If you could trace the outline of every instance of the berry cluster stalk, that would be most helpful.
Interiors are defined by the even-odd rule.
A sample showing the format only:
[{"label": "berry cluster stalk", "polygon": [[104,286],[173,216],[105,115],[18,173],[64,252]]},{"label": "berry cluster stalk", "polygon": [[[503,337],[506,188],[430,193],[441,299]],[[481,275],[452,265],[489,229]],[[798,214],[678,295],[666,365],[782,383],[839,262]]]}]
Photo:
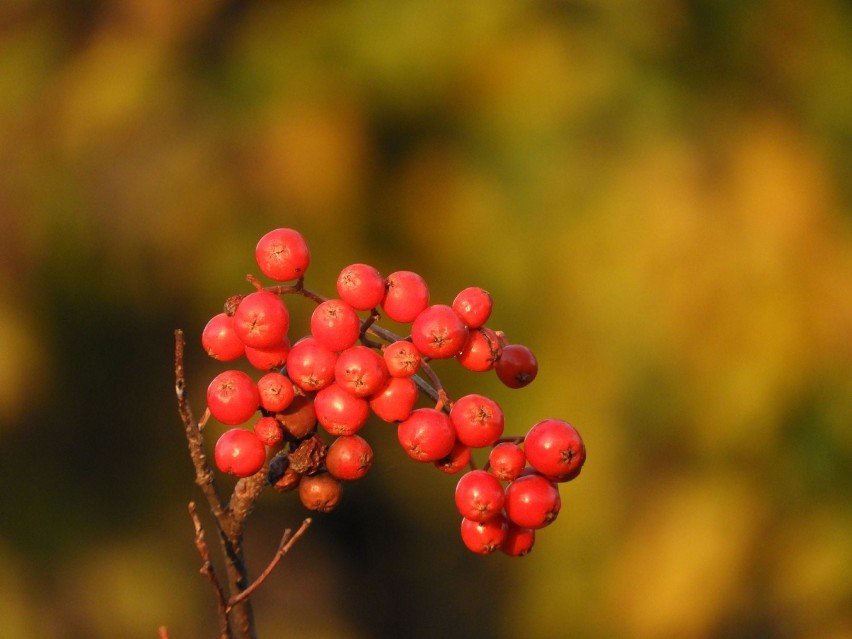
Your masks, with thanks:
[{"label": "berry cluster stalk", "polygon": [[[218,607],[219,639],[257,639],[250,597],[269,575],[283,557],[307,529],[312,520],[307,517],[295,533],[290,529],[285,530],[275,555],[256,580],[250,584],[243,551],[243,538],[247,521],[258,497],[267,484],[265,471],[240,479],[237,483],[228,503],[224,503],[216,489],[213,472],[208,463],[205,451],[203,429],[209,414],[207,410],[201,421],[196,420],[187,397],[184,363],[185,341],[182,330],[175,330],[175,388],[179,413],[184,426],[189,452],[195,471],[195,483],[200,487],[213,515],[226,575],[226,586],[222,585],[211,561],[205,533],[194,502],[189,503],[188,508],[195,530],[195,544],[203,563],[199,572],[209,580],[214,590]],[[161,639],[168,639],[167,629],[160,628]]]}]

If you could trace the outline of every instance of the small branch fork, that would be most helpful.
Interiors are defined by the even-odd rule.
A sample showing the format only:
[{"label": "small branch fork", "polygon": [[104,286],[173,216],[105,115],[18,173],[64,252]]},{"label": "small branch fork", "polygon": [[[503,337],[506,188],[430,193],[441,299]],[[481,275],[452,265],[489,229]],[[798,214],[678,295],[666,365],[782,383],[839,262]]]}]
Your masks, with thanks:
[{"label": "small branch fork", "polygon": [[[194,501],[187,506],[195,529],[195,544],[202,561],[200,572],[210,581],[216,595],[219,626],[219,639],[256,639],[250,596],[266,580],[283,557],[310,526],[311,518],[305,519],[294,534],[291,529],[285,530],[276,553],[257,579],[249,585],[246,566],[243,555],[243,538],[246,522],[258,497],[267,484],[267,466],[255,475],[238,481],[227,505],[220,497],[214,483],[214,475],[208,462],[204,446],[203,427],[209,416],[209,410],[205,412],[200,422],[195,420],[187,398],[184,364],[185,341],[182,330],[175,330],[175,388],[179,414],[184,425],[189,452],[195,471],[195,479],[207,501],[216,526],[227,579],[227,586],[223,586],[213,566],[203,527]],[[159,639],[170,639],[166,626],[159,628]]]}]

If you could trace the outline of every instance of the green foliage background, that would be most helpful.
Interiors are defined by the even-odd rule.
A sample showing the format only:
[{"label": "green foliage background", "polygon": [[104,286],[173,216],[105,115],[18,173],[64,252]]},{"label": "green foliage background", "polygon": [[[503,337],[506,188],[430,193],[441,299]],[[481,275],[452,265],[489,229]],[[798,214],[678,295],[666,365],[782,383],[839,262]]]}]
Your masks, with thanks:
[{"label": "green foliage background", "polygon": [[[852,636],[852,212],[852,9],[842,0],[489,2],[434,0],[307,2],[122,0],[73,2],[10,0],[0,10],[0,635],[7,639],[153,637],[162,623],[175,639],[216,633],[210,586],[201,579],[185,502],[198,497],[173,401],[172,329],[183,327],[193,347],[187,366],[197,413],[216,366],[197,346],[201,328],[229,294],[246,290],[256,239],[276,225],[299,228],[314,250],[309,285],[331,294],[338,269],[354,261],[424,273],[436,301],[448,302],[462,286],[483,285],[497,299],[492,324],[538,352],[540,379],[523,391],[504,390],[494,379],[445,369],[450,392],[489,392],[503,405],[514,433],[549,415],[569,419],[584,433],[590,458],[581,478],[563,489],[563,513],[524,560],[473,556],[460,546],[452,494],[455,479],[406,461],[387,425],[366,427],[379,455],[371,477],[347,488],[343,507],[316,523],[256,597],[261,637],[561,637],[838,639]],[[249,558],[256,570],[270,558],[282,530],[306,515],[290,496],[266,495],[249,530]]]}]

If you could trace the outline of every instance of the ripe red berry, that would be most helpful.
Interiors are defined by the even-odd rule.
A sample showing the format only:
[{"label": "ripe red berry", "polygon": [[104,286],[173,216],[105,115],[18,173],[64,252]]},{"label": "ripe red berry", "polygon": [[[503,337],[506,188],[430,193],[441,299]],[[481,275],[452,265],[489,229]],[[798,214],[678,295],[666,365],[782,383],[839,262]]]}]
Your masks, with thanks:
[{"label": "ripe red berry", "polygon": [[220,422],[227,425],[236,425],[244,423],[250,419],[256,412],[260,403],[260,397],[256,384],[246,373],[236,370],[229,370],[221,373],[212,380],[207,389],[207,402],[211,415]]},{"label": "ripe red berry", "polygon": [[448,416],[441,411],[431,408],[421,408],[415,410],[399,425],[397,434],[400,444],[409,456],[418,461],[429,462],[434,462],[449,454],[452,450],[456,440],[454,430]]},{"label": "ripe red berry", "polygon": [[561,507],[559,492],[555,484],[545,477],[535,473],[520,476],[509,484],[506,489],[505,509],[509,520],[519,526],[536,529],[545,527],[555,520]]},{"label": "ripe red berry", "polygon": [[534,425],[527,434],[524,440],[524,448],[527,460],[536,471],[555,481],[567,481],[579,475],[586,458],[586,450],[580,434],[572,425],[557,419],[545,419]]},{"label": "ripe red berry", "polygon": [[384,421],[389,422],[401,422],[408,418],[416,403],[418,396],[418,391],[415,383],[410,377],[392,377],[387,380],[382,388],[369,399],[369,405],[374,414]]},{"label": "ripe red berry", "polygon": [[334,379],[334,371],[337,358],[337,354],[323,345],[313,337],[305,337],[294,344],[287,358],[287,374],[296,386],[307,392],[319,390],[332,383]]},{"label": "ripe red berry", "polygon": [[235,332],[232,318],[223,312],[212,317],[203,330],[201,339],[203,347],[209,356],[220,361],[232,361],[242,357],[245,351],[245,346]]},{"label": "ripe red berry", "polygon": [[485,521],[501,513],[505,500],[505,495],[503,487],[495,476],[484,470],[472,470],[462,475],[458,482],[455,491],[455,504],[460,514],[467,519],[480,522]]},{"label": "ripe red berry", "polygon": [[462,351],[457,356],[457,360],[464,368],[476,372],[483,372],[493,369],[502,354],[502,346],[495,331],[487,327],[482,327],[470,331]]},{"label": "ripe red berry", "polygon": [[253,367],[259,370],[265,371],[281,369],[285,365],[290,349],[290,343],[286,336],[284,342],[275,347],[260,349],[249,347],[245,347],[245,354],[246,358]]},{"label": "ripe red berry", "polygon": [[443,472],[449,474],[455,474],[469,466],[472,454],[471,448],[458,441],[457,441],[450,453],[444,457],[434,462],[434,465]]},{"label": "ripe red berry", "polygon": [[501,514],[483,522],[480,522],[463,518],[461,524],[461,538],[466,547],[473,552],[483,555],[489,554],[501,547],[505,540],[509,525],[505,517]]},{"label": "ripe red berry", "polygon": [[381,304],[385,314],[391,320],[402,323],[412,322],[428,305],[429,299],[428,287],[425,281],[419,274],[409,271],[397,271],[388,276],[386,282],[386,291]]},{"label": "ripe red berry", "polygon": [[452,307],[470,329],[475,329],[485,324],[491,315],[493,304],[493,300],[490,294],[480,287],[468,287],[459,292],[452,303]]},{"label": "ripe red berry", "polygon": [[454,403],[450,412],[450,418],[456,431],[457,439],[469,446],[475,448],[489,446],[495,443],[503,433],[504,427],[504,417],[503,412],[497,402],[487,397],[477,394],[469,394],[460,398]]},{"label": "ripe red berry", "polygon": [[340,501],[342,490],[341,481],[325,472],[312,475],[304,475],[299,482],[298,489],[300,499],[305,507],[311,510],[322,512],[328,512],[335,508]]},{"label": "ripe red berry", "polygon": [[384,297],[386,288],[384,279],[378,270],[371,266],[359,263],[348,266],[341,271],[337,281],[337,291],[340,298],[358,310],[370,310],[379,306]]},{"label": "ripe red berry", "polygon": [[383,357],[367,346],[356,345],[345,350],[340,353],[335,366],[335,381],[349,392],[358,397],[366,397],[372,395],[381,389],[388,377],[387,368]]},{"label": "ripe red berry", "polygon": [[260,378],[257,383],[260,399],[260,404],[263,409],[273,413],[284,411],[292,402],[294,398],[294,391],[292,383],[288,377],[282,374],[275,372],[270,372]]},{"label": "ripe red berry", "polygon": [[240,428],[234,428],[224,432],[217,441],[214,451],[214,459],[217,467],[220,471],[232,474],[238,477],[247,477],[255,474],[261,469],[266,459],[266,452],[263,444],[257,437],[254,432]]},{"label": "ripe red berry", "polygon": [[510,556],[523,556],[529,553],[533,548],[535,541],[535,530],[530,528],[520,527],[510,522],[505,539],[499,549]]},{"label": "ripe red berry", "polygon": [[494,446],[489,453],[489,471],[499,479],[505,481],[511,481],[520,476],[526,465],[526,456],[523,449],[515,443],[509,442],[501,442]]},{"label": "ripe red berry", "polygon": [[288,281],[303,277],[310,263],[310,253],[307,243],[302,235],[297,231],[287,228],[279,228],[266,233],[258,242],[255,252],[256,260],[262,273],[271,279],[278,281]]},{"label": "ripe red berry", "polygon": [[243,297],[233,316],[234,329],[237,335],[246,346],[260,349],[273,348],[280,346],[286,338],[289,327],[289,311],[280,297],[268,291],[257,291]]},{"label": "ripe red berry", "polygon": [[265,446],[272,447],[278,446],[283,440],[283,432],[279,423],[274,417],[262,417],[254,424],[253,429],[256,436]]},{"label": "ripe red berry", "polygon": [[463,350],[468,334],[468,330],[464,323],[451,307],[441,304],[437,304],[428,307],[417,316],[413,322],[411,329],[411,340],[421,354],[430,358],[443,359],[457,356]]},{"label": "ripe red berry", "polygon": [[318,392],[314,398],[314,408],[317,419],[322,427],[332,435],[352,435],[359,431],[366,422],[369,415],[369,406],[367,400],[356,397],[344,389],[337,383],[333,383]]},{"label": "ripe red berry", "polygon": [[360,320],[354,308],[342,300],[332,299],[320,303],[314,310],[311,316],[310,323],[311,334],[324,346],[333,351],[341,351],[353,345],[358,339],[360,332]]},{"label": "ripe red berry", "polygon": [[538,363],[533,353],[528,347],[517,344],[503,346],[501,357],[495,365],[495,370],[498,377],[507,387],[515,389],[524,387],[534,380],[538,371]]},{"label": "ripe red berry", "polygon": [[358,435],[337,437],[328,448],[325,463],[330,474],[342,480],[355,480],[363,478],[371,467],[373,460],[373,451],[369,443]]},{"label": "ripe red berry", "polygon": [[383,351],[383,355],[389,374],[395,377],[409,377],[415,374],[419,370],[421,362],[421,356],[419,352],[412,342],[405,340],[401,340],[392,343],[386,346]]}]

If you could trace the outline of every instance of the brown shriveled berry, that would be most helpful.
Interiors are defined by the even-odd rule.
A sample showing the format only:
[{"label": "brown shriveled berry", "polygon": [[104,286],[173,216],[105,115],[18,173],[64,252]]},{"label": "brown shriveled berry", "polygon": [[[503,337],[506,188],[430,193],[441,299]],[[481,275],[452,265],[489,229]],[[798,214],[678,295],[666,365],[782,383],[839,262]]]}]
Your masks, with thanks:
[{"label": "brown shriveled berry", "polygon": [[233,316],[245,295],[246,294],[237,294],[228,298],[224,304],[223,309],[226,315]]},{"label": "brown shriveled berry", "polygon": [[304,506],[310,510],[322,512],[330,512],[339,502],[342,491],[342,482],[325,472],[303,476],[299,484],[299,496]]},{"label": "brown shriveled berry", "polygon": [[319,436],[315,435],[302,441],[296,449],[288,455],[290,467],[301,474],[312,474],[318,472],[323,466],[327,451],[327,447]]},{"label": "brown shriveled berry", "polygon": [[313,404],[313,400],[303,395],[296,395],[286,410],[278,414],[277,419],[282,425],[286,433],[296,440],[304,439],[315,431],[317,420]]}]

